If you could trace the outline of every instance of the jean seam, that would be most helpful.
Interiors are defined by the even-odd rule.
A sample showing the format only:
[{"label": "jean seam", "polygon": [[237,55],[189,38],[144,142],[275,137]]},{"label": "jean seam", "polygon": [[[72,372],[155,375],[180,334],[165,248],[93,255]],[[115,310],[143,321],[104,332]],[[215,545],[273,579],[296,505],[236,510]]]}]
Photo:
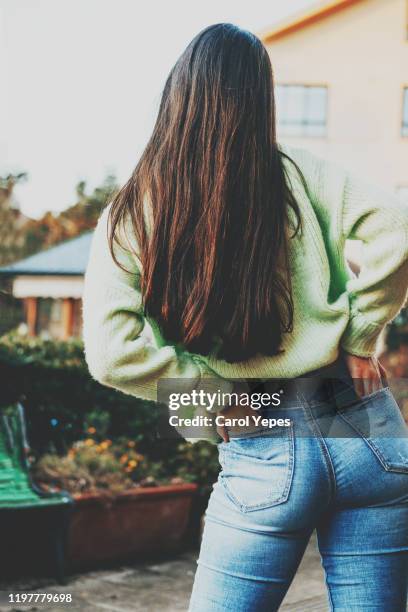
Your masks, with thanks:
[{"label": "jean seam", "polygon": [[[243,513],[270,508],[286,502],[289,496],[290,491],[293,479],[295,456],[293,424],[289,427],[288,444],[289,442],[288,464],[288,475],[286,479],[285,487],[280,497],[272,501],[271,499],[257,504],[245,504],[236,497],[235,493],[229,485],[228,480],[222,472],[220,472],[220,483],[228,496]],[[227,457],[224,447],[222,451],[225,463]]]},{"label": "jean seam", "polygon": [[329,603],[330,607],[330,612],[334,612],[335,608],[334,609],[334,604],[330,587],[328,581],[328,577],[326,569],[325,570],[325,581],[328,598]]},{"label": "jean seam", "polygon": [[318,538],[318,547],[321,560],[321,562],[324,572],[324,576],[327,595],[330,608],[330,612],[334,612],[334,604],[330,587],[328,580],[328,573],[324,564],[324,554],[320,548],[320,544],[319,537]]},{"label": "jean seam", "polygon": [[343,391],[334,396],[334,400],[336,401],[337,412],[341,414],[348,411],[348,410],[357,406],[364,408],[365,403],[375,398],[379,395],[383,393],[390,393],[391,391],[390,386],[384,386],[384,387],[368,394],[360,397],[356,396],[354,400],[346,404],[339,404],[338,400],[341,399],[341,396],[348,392],[347,391]]},{"label": "jean seam", "polygon": [[311,425],[314,432],[315,433],[324,458],[324,464],[329,480],[331,492],[331,498],[334,499],[337,491],[337,485],[334,467],[332,461],[329,451],[324,439],[323,435],[310,407],[307,398],[300,392],[298,392],[302,401],[302,406],[305,413],[307,415],[311,418]]},{"label": "jean seam", "polygon": [[283,503],[287,500],[284,493],[277,499],[273,501],[271,500],[263,502],[258,504],[250,505],[242,503],[235,495],[230,488],[227,483],[226,477],[221,475],[221,479],[220,480],[223,487],[229,497],[241,511],[241,512],[245,513],[258,510],[267,509]]},{"label": "jean seam", "polygon": [[402,473],[404,474],[408,473],[408,467],[404,467],[394,466],[389,463],[379,448],[375,444],[372,439],[368,437],[361,431],[359,427],[348,418],[345,413],[346,411],[339,411],[339,414],[342,419],[357,432],[362,439],[375,455],[379,461],[384,470],[388,472]]}]

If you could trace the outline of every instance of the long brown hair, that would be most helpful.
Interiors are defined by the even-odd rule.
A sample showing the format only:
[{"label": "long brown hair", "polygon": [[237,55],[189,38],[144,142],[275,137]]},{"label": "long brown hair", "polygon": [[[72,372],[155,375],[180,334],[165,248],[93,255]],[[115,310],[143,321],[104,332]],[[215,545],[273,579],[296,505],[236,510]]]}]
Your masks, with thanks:
[{"label": "long brown hair", "polygon": [[[131,177],[112,202],[110,214],[110,249],[114,258],[114,241],[118,224],[130,216],[141,264],[140,285],[143,297],[145,315],[157,323],[165,340],[193,353],[216,356],[230,362],[245,360],[257,354],[273,355],[279,352],[283,334],[291,331],[293,323],[293,304],[288,265],[288,242],[300,227],[300,214],[283,162],[284,155],[276,142],[273,76],[268,52],[256,36],[231,24],[221,23],[206,28],[192,40],[174,66],[167,79],[153,133]],[[146,201],[151,215],[151,224],[146,220]]]}]

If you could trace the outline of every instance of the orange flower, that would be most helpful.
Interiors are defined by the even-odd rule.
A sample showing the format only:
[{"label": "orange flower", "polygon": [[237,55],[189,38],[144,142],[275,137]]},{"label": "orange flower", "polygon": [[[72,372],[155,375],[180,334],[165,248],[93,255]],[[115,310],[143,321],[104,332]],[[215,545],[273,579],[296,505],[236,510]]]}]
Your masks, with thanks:
[{"label": "orange flower", "polygon": [[96,431],[95,427],[91,426],[92,427],[89,427],[87,431],[88,431],[89,434],[95,434],[96,432]]}]

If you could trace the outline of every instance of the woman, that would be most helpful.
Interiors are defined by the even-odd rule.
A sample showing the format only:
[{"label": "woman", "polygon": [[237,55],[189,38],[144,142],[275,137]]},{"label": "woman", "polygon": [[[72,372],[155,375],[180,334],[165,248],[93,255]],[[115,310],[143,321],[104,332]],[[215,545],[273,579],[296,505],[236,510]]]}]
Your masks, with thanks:
[{"label": "woman", "polygon": [[[218,411],[222,419],[210,423],[224,439],[219,445],[222,470],[210,500],[190,609],[194,611],[227,610],[277,610],[294,576],[312,531],[316,528],[332,609],[405,611],[408,561],[408,444],[405,425],[374,352],[385,325],[396,316],[406,299],[408,280],[408,209],[392,196],[367,185],[348,172],[301,149],[281,145],[276,142],[272,70],[266,49],[255,36],[228,23],[207,27],[194,38],[175,65],[166,82],[154,132],[132,176],[100,218],[95,232],[86,276],[83,307],[85,350],[90,372],[100,382],[138,397],[156,400],[159,380],[175,381],[178,391],[237,392],[235,405],[213,405],[210,413]],[[253,415],[251,406],[242,405],[246,382],[253,393],[258,382],[279,381],[280,405],[263,407],[262,415],[284,417],[278,427],[257,426],[241,429],[225,419]],[[363,266],[358,277],[351,273],[344,256],[345,239],[360,239],[364,246]],[[153,326],[154,338],[150,337],[145,319]]]}]

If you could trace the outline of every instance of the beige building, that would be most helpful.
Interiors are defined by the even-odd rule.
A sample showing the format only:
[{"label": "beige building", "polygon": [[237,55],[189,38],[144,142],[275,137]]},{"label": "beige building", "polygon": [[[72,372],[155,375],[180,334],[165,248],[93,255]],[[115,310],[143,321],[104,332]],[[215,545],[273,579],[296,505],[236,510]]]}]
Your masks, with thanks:
[{"label": "beige building", "polygon": [[82,325],[82,305],[83,279],[88,259],[93,231],[88,231],[75,238],[65,241],[45,250],[24,259],[0,268],[0,281],[10,283],[13,297],[23,301],[26,327],[29,335],[66,339],[73,336],[80,336]]},{"label": "beige building", "polygon": [[338,162],[369,180],[395,191],[408,200],[408,0],[334,0],[318,4],[313,8],[259,34],[270,54],[275,76],[277,99],[278,135],[281,141],[307,148],[319,155]]}]

